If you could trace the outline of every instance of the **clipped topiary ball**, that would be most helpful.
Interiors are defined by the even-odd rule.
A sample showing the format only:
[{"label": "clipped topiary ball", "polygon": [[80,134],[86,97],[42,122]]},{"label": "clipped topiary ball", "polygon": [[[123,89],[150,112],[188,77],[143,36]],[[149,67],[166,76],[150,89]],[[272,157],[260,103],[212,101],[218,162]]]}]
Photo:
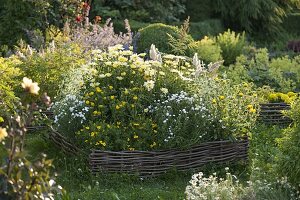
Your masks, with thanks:
[{"label": "clipped topiary ball", "polygon": [[[172,53],[172,48],[169,44],[169,38],[168,34],[172,35],[176,39],[180,37],[179,34],[180,30],[177,27],[163,24],[161,23],[156,23],[148,26],[139,30],[140,36],[138,42],[138,48],[137,50],[139,53],[148,51],[151,45],[152,44],[153,44],[157,47],[160,52],[167,53]],[[189,35],[186,37],[190,37],[191,42],[193,40],[191,36]]]},{"label": "clipped topiary ball", "polygon": [[222,60],[222,56],[221,54],[222,52],[220,46],[214,42],[215,41],[207,37],[204,37],[202,40],[193,42],[189,44],[188,49],[188,56],[192,57],[195,53],[197,53],[200,60],[201,60],[206,63],[214,62]]}]

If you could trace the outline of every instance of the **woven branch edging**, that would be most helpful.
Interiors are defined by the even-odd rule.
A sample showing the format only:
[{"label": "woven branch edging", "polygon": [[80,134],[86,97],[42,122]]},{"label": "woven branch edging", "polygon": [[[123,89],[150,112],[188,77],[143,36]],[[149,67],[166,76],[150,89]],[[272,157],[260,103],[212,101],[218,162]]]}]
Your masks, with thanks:
[{"label": "woven branch edging", "polygon": [[245,139],[234,142],[228,140],[224,141],[207,142],[193,147],[187,150],[175,150],[177,149],[160,151],[122,151],[118,152],[110,151],[93,150],[89,156],[89,162],[92,173],[103,172],[120,172],[130,174],[137,174],[144,177],[151,176],[156,176],[164,173],[173,168],[179,171],[184,171],[198,168],[209,163],[217,163],[232,162],[240,160],[246,160],[248,157],[248,147],[249,143],[247,139]]},{"label": "woven branch edging", "polygon": [[277,125],[287,125],[291,123],[292,121],[291,119],[287,117],[282,114],[282,111],[291,109],[290,108],[290,105],[285,103],[267,103],[263,104],[260,104],[261,111],[260,112],[259,119],[266,124]]}]

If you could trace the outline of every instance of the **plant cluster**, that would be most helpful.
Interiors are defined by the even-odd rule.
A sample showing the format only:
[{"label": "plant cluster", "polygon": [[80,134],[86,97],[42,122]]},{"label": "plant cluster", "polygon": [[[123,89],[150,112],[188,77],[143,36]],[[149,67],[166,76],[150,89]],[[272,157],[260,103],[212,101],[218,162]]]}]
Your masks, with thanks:
[{"label": "plant cluster", "polygon": [[299,191],[292,187],[285,177],[279,179],[275,182],[261,181],[260,180],[248,181],[246,186],[240,183],[239,179],[234,175],[228,172],[229,168],[225,168],[226,172],[225,178],[219,178],[216,173],[206,178],[202,172],[193,175],[185,191],[186,199],[190,200],[194,199],[205,200],[214,200],[218,199],[227,200],[249,200],[266,199],[270,200],[272,199],[276,200],[285,199],[295,200],[299,198]]},{"label": "plant cluster", "polygon": [[[0,195],[1,199],[15,199],[19,200],[40,199],[54,199],[55,194],[62,194],[64,191],[61,186],[57,185],[53,177],[49,172],[53,168],[52,164],[52,160],[46,159],[46,155],[44,153],[33,161],[29,161],[26,154],[25,147],[26,125],[33,122],[34,118],[34,114],[36,111],[36,107],[31,99],[35,99],[40,89],[37,83],[32,82],[32,80],[25,77],[24,76],[22,86],[25,91],[24,95],[22,97],[21,102],[16,102],[14,113],[11,113],[10,117],[4,119],[4,123],[0,128],[0,173]],[[49,102],[45,99],[44,103],[49,104]]]},{"label": "plant cluster", "polygon": [[267,85],[273,88],[278,91],[287,93],[291,91],[295,92],[299,91],[299,71],[300,67],[299,60],[299,56],[292,58],[285,56],[277,58],[270,58],[269,54],[267,49],[254,49],[248,56],[242,55],[238,57],[236,63],[230,66],[228,70],[226,70],[226,75],[228,78],[236,80],[236,82],[244,81],[255,82],[256,86],[261,87]]}]

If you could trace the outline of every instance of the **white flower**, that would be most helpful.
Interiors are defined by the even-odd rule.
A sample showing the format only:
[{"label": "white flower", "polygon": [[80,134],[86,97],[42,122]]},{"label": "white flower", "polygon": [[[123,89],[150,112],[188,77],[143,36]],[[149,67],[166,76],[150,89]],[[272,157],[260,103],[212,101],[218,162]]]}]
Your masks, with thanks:
[{"label": "white flower", "polygon": [[155,82],[153,80],[149,80],[149,81],[144,82],[144,87],[149,91],[150,91],[154,88]]},{"label": "white flower", "polygon": [[52,187],[55,183],[55,182],[52,178],[49,182],[50,187]]},{"label": "white flower", "polygon": [[21,84],[23,88],[27,91],[28,91],[33,94],[36,94],[37,96],[39,89],[40,91],[40,89],[38,85],[38,83],[34,82],[32,82],[32,80],[26,77],[24,77],[23,80],[22,84]]},{"label": "white flower", "polygon": [[168,89],[166,88],[162,88],[160,89],[163,94],[167,94],[168,93]]},{"label": "white flower", "polygon": [[162,62],[162,60],[161,55],[160,55],[158,50],[156,48],[154,44],[151,44],[150,51],[149,50],[150,59],[156,61]]}]

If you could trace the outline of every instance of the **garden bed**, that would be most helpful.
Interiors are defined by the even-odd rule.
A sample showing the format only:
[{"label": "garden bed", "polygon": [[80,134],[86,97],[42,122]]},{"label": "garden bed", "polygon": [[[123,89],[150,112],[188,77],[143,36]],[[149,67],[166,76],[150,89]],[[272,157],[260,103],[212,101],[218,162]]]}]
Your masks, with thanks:
[{"label": "garden bed", "polygon": [[247,160],[248,141],[246,138],[235,142],[229,141],[221,141],[209,142],[198,145],[186,150],[177,150],[177,149],[158,151],[122,151],[118,152],[110,151],[93,150],[89,156],[90,168],[93,173],[102,172],[120,172],[130,174],[137,174],[142,177],[155,176],[166,173],[169,170],[174,168],[179,171],[184,171],[198,168],[209,163],[219,163],[232,162],[240,160]]}]

